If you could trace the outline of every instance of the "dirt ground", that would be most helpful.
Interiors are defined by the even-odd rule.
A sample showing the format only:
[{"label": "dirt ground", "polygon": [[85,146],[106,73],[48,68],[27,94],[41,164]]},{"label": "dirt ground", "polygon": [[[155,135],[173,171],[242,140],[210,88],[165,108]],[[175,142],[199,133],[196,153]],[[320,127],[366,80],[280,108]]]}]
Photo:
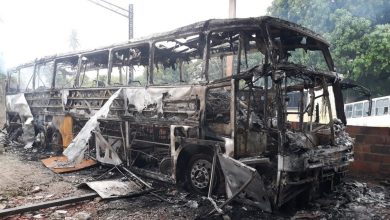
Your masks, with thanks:
[{"label": "dirt ground", "polygon": [[[49,208],[37,211],[8,216],[3,219],[101,219],[192,219],[199,218],[211,209],[210,202],[204,197],[192,195],[173,186],[149,181],[158,190],[157,192],[164,200],[149,194],[133,198],[110,200],[103,200],[99,198],[74,204]],[[27,151],[22,148],[18,149],[7,148],[6,152],[0,154],[0,209],[10,208],[23,205],[90,193],[92,191],[76,188],[80,183],[92,180],[107,171],[107,167],[96,166],[85,170],[66,174],[56,174],[42,165],[39,159],[48,156],[38,154],[31,150]],[[226,207],[226,215],[214,217],[214,219],[390,219],[390,185],[388,180],[382,181],[350,177],[340,186],[334,192],[314,201],[302,209],[289,208],[285,211],[274,214],[264,213],[258,209],[240,204],[231,204]],[[224,200],[217,199],[218,204]],[[118,175],[111,172],[113,176]]]}]

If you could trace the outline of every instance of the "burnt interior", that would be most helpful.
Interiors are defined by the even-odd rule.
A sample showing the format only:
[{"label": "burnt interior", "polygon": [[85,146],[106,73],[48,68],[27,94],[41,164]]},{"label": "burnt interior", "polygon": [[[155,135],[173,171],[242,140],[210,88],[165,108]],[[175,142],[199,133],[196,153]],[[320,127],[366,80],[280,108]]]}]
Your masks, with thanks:
[{"label": "burnt interior", "polygon": [[[72,131],[75,137],[89,118],[101,108],[115,91],[122,87],[122,95],[114,100],[107,118],[101,120],[98,131],[110,143],[127,166],[144,169],[143,174],[161,180],[172,179],[198,191],[204,186],[198,174],[194,174],[200,161],[207,164],[217,151],[256,169],[261,177],[267,193],[261,196],[272,203],[276,209],[292,199],[325,185],[330,188],[342,177],[349,162],[353,159],[352,142],[344,130],[345,118],[339,76],[335,73],[327,42],[311,31],[297,25],[271,17],[260,18],[213,20],[184,27],[168,33],[96,50],[49,58],[44,62],[29,64],[34,67],[48,63],[54,63],[53,79],[50,87],[25,91],[18,86],[21,66],[9,72],[8,93],[23,92],[34,116],[35,123],[39,124],[49,140],[53,140],[52,135],[61,128],[54,122],[70,115],[74,121]],[[290,53],[298,48],[319,52],[327,67],[326,71],[310,68],[294,62],[295,57]],[[11,110],[8,114],[11,122],[17,122]],[[88,144],[92,150],[95,143],[92,137]],[[223,188],[223,177],[217,183]]]}]

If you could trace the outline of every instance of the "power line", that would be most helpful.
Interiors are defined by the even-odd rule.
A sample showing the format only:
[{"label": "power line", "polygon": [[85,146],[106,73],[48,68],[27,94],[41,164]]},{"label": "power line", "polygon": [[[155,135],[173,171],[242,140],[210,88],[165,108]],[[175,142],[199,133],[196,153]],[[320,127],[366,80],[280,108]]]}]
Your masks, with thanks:
[{"label": "power line", "polygon": [[[129,40],[133,38],[133,4],[129,4],[129,8],[128,10],[119,6],[109,2],[105,0],[87,0],[90,2],[96,5],[115,13],[128,19],[129,36]],[[113,7],[117,8],[115,9],[111,8]],[[122,11],[117,11],[120,10]]]},{"label": "power line", "polygon": [[119,6],[104,0],[100,0],[100,1],[105,2],[105,3],[115,7],[122,10],[127,13],[130,12],[128,10]]},{"label": "power line", "polygon": [[[93,0],[86,0],[92,3],[108,10],[124,17],[127,19],[128,19],[128,15],[117,11],[117,10],[111,8],[103,5],[98,2],[97,2]],[[127,10],[124,11],[128,12]],[[117,6],[117,7],[121,8],[118,6]]]}]

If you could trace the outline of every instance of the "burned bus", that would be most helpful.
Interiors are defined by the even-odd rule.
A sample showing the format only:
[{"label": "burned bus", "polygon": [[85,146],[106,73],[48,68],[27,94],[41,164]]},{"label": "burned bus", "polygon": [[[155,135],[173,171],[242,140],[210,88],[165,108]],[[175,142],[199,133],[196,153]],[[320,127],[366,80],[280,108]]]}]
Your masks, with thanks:
[{"label": "burned bus", "polygon": [[[348,165],[353,159],[353,141],[344,130],[345,119],[341,86],[341,75],[336,72],[329,50],[329,43],[317,34],[296,24],[266,16],[257,18],[213,19],[182,27],[172,31],[97,49],[45,57],[9,70],[7,85],[7,111],[9,135],[23,140],[26,144],[46,148],[63,153],[72,161],[76,162],[86,157],[92,157],[102,163],[123,166],[139,174],[162,181],[172,182],[198,193],[225,193],[229,201],[235,199],[255,205],[266,211],[271,211],[296,198],[308,197],[337,183],[345,173]],[[296,110],[290,110],[291,103],[295,103]],[[289,120],[292,115],[297,120]],[[316,103],[321,103],[320,109]]]}]

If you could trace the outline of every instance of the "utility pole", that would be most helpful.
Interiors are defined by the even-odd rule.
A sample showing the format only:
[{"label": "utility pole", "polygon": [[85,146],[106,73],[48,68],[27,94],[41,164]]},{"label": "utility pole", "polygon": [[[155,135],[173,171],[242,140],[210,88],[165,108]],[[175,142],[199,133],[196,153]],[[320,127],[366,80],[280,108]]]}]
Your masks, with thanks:
[{"label": "utility pole", "polygon": [[[129,40],[133,38],[133,32],[134,34],[133,25],[133,4],[129,4],[128,16],[129,26]],[[131,64],[128,68],[128,78],[126,84],[130,81],[131,83],[134,79],[133,67]]]},{"label": "utility pole", "polygon": [[134,18],[133,11],[133,4],[129,4],[128,16],[129,28],[129,39],[132,39],[133,37],[133,33],[134,29],[133,28],[133,16]]},{"label": "utility pole", "polygon": [[229,18],[236,18],[236,0],[229,0]]},{"label": "utility pole", "polygon": [[129,34],[128,38],[131,39],[133,38],[133,4],[129,4],[129,10],[126,9],[112,3],[106,0],[86,0],[98,6],[110,11],[127,19],[128,19],[128,22]]},{"label": "utility pole", "polygon": [[[134,11],[133,4],[129,4],[128,10],[112,3],[107,0],[86,0],[96,5],[119,15],[128,19],[128,38],[129,40],[133,38],[134,34],[134,23],[133,25]],[[126,85],[128,81],[132,81],[134,80],[133,67],[131,64],[126,70],[125,75],[126,73]],[[121,77],[120,80],[121,82],[124,80]],[[122,77],[122,73],[120,73],[120,78],[121,76]],[[121,68],[119,71],[121,72]]]},{"label": "utility pole", "polygon": [[[232,76],[233,74],[234,65],[233,60],[233,55],[230,55],[226,57],[226,76]],[[236,0],[228,0],[229,2],[229,18],[235,18],[236,16]]]}]

